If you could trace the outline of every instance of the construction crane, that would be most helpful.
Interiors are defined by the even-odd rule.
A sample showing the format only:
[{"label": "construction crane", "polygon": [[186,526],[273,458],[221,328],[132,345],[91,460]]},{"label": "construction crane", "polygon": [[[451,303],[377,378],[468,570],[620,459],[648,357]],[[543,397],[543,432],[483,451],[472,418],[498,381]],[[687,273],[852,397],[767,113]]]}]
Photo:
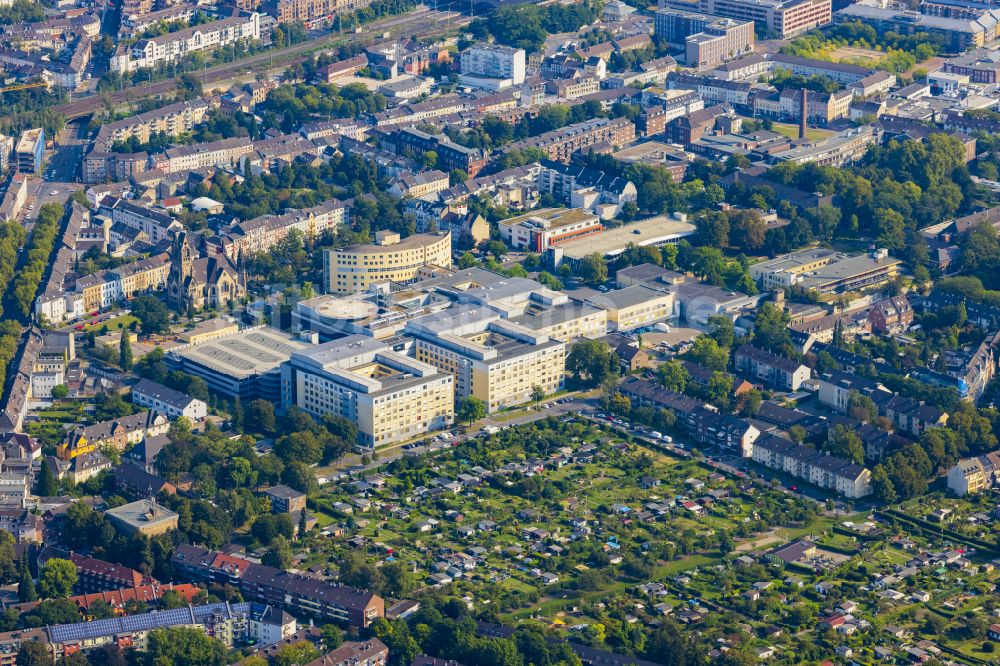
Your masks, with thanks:
[{"label": "construction crane", "polygon": [[22,90],[40,87],[48,87],[49,84],[45,82],[37,82],[35,83],[24,84],[0,88],[0,94],[8,92],[12,92]]}]

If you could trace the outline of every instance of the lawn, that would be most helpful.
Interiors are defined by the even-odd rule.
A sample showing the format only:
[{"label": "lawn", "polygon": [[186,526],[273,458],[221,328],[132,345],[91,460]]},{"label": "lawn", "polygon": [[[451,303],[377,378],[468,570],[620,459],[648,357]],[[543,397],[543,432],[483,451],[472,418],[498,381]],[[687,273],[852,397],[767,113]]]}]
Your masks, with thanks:
[{"label": "lawn", "polygon": [[[797,139],[799,135],[799,129],[798,125],[786,123],[773,122],[772,130],[785,136],[791,139]],[[806,139],[814,141],[823,140],[835,134],[833,131],[820,129],[809,127],[806,131]]]},{"label": "lawn", "polygon": [[134,322],[138,323],[140,321],[132,315],[122,315],[94,325],[87,324],[83,330],[88,332],[93,331],[99,333],[106,326],[109,331],[113,331],[119,328],[127,329]]}]

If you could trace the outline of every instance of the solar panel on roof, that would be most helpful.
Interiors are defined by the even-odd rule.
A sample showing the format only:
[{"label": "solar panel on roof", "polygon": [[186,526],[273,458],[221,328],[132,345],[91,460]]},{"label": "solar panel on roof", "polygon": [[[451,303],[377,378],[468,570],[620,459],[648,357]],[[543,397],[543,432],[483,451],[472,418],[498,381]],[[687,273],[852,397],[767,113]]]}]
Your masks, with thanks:
[{"label": "solar panel on roof", "polygon": [[243,602],[230,605],[219,603],[191,608],[179,608],[117,618],[72,624],[56,625],[49,628],[50,639],[54,643],[63,643],[95,639],[122,633],[131,633],[151,630],[156,628],[191,624],[193,615],[195,621],[202,622],[216,614],[229,616],[231,610],[233,614],[248,614],[252,608],[249,603]]}]

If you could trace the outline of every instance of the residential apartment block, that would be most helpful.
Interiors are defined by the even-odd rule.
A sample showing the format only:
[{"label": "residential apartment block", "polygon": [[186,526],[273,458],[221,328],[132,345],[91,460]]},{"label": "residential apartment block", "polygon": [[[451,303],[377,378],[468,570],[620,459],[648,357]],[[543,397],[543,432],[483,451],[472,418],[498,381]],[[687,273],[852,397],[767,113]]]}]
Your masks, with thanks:
[{"label": "residential apartment block", "polygon": [[436,164],[441,171],[450,172],[457,169],[465,172],[470,178],[474,178],[486,165],[488,160],[481,150],[466,147],[455,143],[443,135],[432,135],[412,127],[406,127],[396,132],[382,143],[390,143],[397,154],[403,154],[409,151],[419,155],[432,150],[437,156]]},{"label": "residential apartment block", "polygon": [[56,453],[60,459],[68,461],[77,456],[94,451],[103,446],[111,446],[120,451],[124,451],[147,438],[165,434],[169,431],[170,422],[164,413],[144,410],[135,414],[117,419],[97,423],[77,428],[70,433],[62,444],[57,446]]},{"label": "residential apartment block", "polygon": [[366,291],[370,286],[389,282],[406,283],[416,279],[421,269],[434,266],[448,268],[451,263],[451,234],[447,232],[435,232],[413,235],[401,240],[398,234],[388,231],[379,231],[376,236],[376,243],[348,246],[343,248],[324,251],[324,285],[328,293],[349,294]]},{"label": "residential apartment block", "polygon": [[292,612],[299,612],[325,620],[348,623],[355,626],[365,628],[384,615],[384,600],[370,591],[332,583],[319,579],[283,571],[273,567],[253,563],[238,557],[193,546],[181,544],[176,547],[171,562],[178,574],[195,580],[228,584],[240,590],[244,597],[274,605]]},{"label": "residential apartment block", "polygon": [[346,204],[335,198],[313,207],[299,210],[291,210],[279,215],[266,215],[238,223],[222,235],[221,242],[222,252],[233,261],[237,261],[241,254],[249,255],[268,251],[286,237],[293,230],[299,231],[307,239],[315,239],[325,232],[335,230],[347,222],[349,212]]},{"label": "residential apartment block", "polygon": [[160,155],[153,156],[150,161],[152,168],[168,173],[175,173],[222,165],[232,167],[237,165],[241,157],[253,150],[253,140],[247,137],[235,137],[223,140],[169,148]]},{"label": "residential apartment block", "polygon": [[984,455],[960,460],[947,474],[947,484],[949,489],[958,496],[978,493],[998,486],[998,474],[1000,474],[1000,451],[995,451]]},{"label": "residential apartment block", "polygon": [[275,16],[278,23],[287,23],[302,22],[308,27],[314,29],[331,23],[338,14],[354,11],[366,7],[370,4],[370,0],[277,0]]},{"label": "residential apartment block", "polygon": [[625,177],[618,177],[604,172],[550,160],[541,160],[537,180],[539,194],[549,194],[566,205],[576,208],[590,210],[603,220],[617,217],[625,203],[637,201],[638,195],[635,185]]},{"label": "residential apartment block", "polygon": [[141,379],[132,389],[131,395],[133,403],[166,414],[169,418],[174,419],[183,416],[193,422],[202,421],[207,415],[207,405],[202,401],[148,379]]},{"label": "residential apartment block", "polygon": [[246,15],[230,17],[141,40],[130,46],[120,45],[110,60],[110,71],[118,73],[128,73],[145,68],[150,68],[177,62],[195,52],[214,49],[232,44],[259,41],[261,37],[260,26],[260,17],[255,11]]},{"label": "residential apartment block", "polygon": [[282,369],[282,404],[286,407],[295,406],[318,416],[342,416],[357,424],[361,444],[373,448],[412,438],[431,431],[443,429],[454,421],[454,377],[425,362],[420,361],[393,350],[390,343],[362,335],[355,335],[293,353]]},{"label": "residential apartment block", "polygon": [[533,137],[512,143],[508,146],[507,150],[535,148],[545,151],[549,159],[568,162],[572,154],[599,143],[607,143],[615,147],[631,143],[635,138],[635,127],[632,122],[624,118],[611,119],[600,118],[574,124]]},{"label": "residential apartment block", "polygon": [[151,209],[128,200],[115,197],[107,197],[100,203],[100,211],[111,218],[113,223],[120,223],[144,233],[153,245],[165,240],[172,240],[174,235],[183,229],[183,225],[178,221],[166,213]]},{"label": "residential apartment block", "polygon": [[[108,308],[117,303],[128,300],[139,294],[165,289],[169,270],[169,257],[164,253],[116,268],[101,271],[77,280],[75,290],[65,297],[82,300],[82,309],[84,313]],[[72,309],[67,308],[67,312],[77,312],[75,305]]]},{"label": "residential apartment block", "polygon": [[524,84],[526,69],[526,54],[524,50],[496,44],[479,43],[469,47],[460,55],[461,76],[460,81],[465,85],[472,85],[494,90]]},{"label": "residential apartment block", "polygon": [[754,444],[752,457],[754,461],[767,467],[781,471],[825,489],[832,490],[848,498],[855,499],[869,495],[872,491],[870,470],[862,466],[777,436],[766,435],[759,438]]},{"label": "residential apartment block", "polygon": [[734,361],[736,369],[762,380],[774,387],[784,390],[796,391],[801,387],[802,383],[811,377],[811,369],[801,363],[750,345],[743,345],[735,354]]}]

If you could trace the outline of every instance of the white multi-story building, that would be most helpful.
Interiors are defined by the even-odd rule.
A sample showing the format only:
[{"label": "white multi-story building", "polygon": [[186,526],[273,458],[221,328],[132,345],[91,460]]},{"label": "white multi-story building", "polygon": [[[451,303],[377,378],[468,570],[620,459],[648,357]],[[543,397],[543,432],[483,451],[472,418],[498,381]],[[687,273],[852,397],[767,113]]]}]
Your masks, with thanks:
[{"label": "white multi-story building", "polygon": [[455,306],[445,311],[413,319],[406,324],[404,333],[415,338],[414,350],[417,359],[431,364],[455,377],[455,394],[458,399],[473,396],[483,401],[490,412],[531,401],[536,386],[548,395],[562,388],[564,380],[566,344],[502,316],[489,308]]},{"label": "white multi-story building", "polygon": [[1000,473],[1000,451],[995,451],[984,455],[960,460],[947,474],[947,487],[958,496],[973,494],[995,487]]},{"label": "white multi-story building", "polygon": [[499,89],[524,83],[526,72],[526,55],[524,50],[495,44],[480,43],[469,47],[461,55],[461,80],[463,84],[492,89]]},{"label": "white multi-story building", "polygon": [[285,407],[296,406],[315,415],[342,416],[357,424],[361,442],[369,447],[376,447],[411,438],[430,431],[444,428],[454,421],[454,377],[429,363],[419,361],[393,349],[390,343],[359,334],[295,352],[282,367],[282,402]]},{"label": "white multi-story building", "polygon": [[178,61],[194,52],[213,49],[235,43],[260,40],[260,16],[255,12],[244,15],[231,17],[151,38],[141,40],[130,47],[121,45],[110,60],[111,71],[119,73],[128,73],[144,68],[149,68]]}]

